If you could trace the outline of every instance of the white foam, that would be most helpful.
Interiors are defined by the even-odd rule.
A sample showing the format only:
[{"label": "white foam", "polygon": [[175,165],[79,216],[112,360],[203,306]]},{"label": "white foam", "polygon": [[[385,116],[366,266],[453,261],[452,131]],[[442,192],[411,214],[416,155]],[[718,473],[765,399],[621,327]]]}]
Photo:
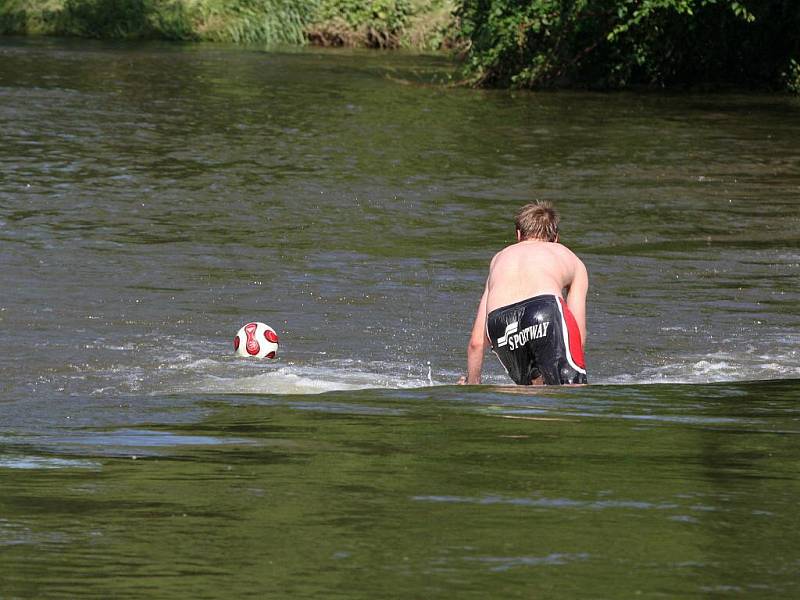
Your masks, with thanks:
[{"label": "white foam", "polygon": [[754,352],[752,348],[747,348],[742,351],[734,352],[718,352],[705,355],[688,355],[676,358],[667,364],[642,368],[638,373],[628,374],[607,378],[603,383],[619,384],[656,383],[707,383],[800,377],[800,367],[794,350],[774,354]]},{"label": "white foam", "polygon": [[[229,368],[224,375],[207,372],[186,391],[221,393],[263,393],[283,395],[294,394],[317,394],[326,392],[381,388],[409,388],[429,386],[438,383],[428,376],[427,368],[417,369],[420,373],[403,373],[405,366],[376,363],[363,364],[359,361],[339,361],[339,363],[326,366],[304,366],[292,365],[273,367],[267,364],[263,367],[270,370],[255,375],[245,374]],[[218,364],[208,371],[219,371]]]},{"label": "white foam", "polygon": [[209,376],[200,382],[197,391],[219,393],[262,393],[285,394],[310,394],[330,391],[359,389],[365,387],[340,381],[324,380],[316,380],[286,372],[282,368],[281,370],[248,377],[225,377]]}]

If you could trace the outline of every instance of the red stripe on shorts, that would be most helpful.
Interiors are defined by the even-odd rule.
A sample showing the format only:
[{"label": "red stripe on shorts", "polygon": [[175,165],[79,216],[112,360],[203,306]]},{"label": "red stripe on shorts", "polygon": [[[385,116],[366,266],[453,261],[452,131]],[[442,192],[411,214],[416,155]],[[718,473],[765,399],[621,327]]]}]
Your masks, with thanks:
[{"label": "red stripe on shorts", "polygon": [[575,318],[562,298],[558,297],[558,301],[560,302],[567,327],[567,333],[569,349],[572,359],[581,369],[585,369],[585,361],[580,332]]}]

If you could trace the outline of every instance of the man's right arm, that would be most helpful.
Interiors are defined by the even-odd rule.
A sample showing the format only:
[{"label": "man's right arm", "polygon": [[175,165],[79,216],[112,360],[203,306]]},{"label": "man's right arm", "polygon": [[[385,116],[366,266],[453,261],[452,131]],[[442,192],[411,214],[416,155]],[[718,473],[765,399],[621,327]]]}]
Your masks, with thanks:
[{"label": "man's right arm", "polygon": [[483,359],[487,347],[490,343],[486,334],[486,307],[488,292],[488,281],[479,305],[467,349],[467,374],[465,383],[470,384],[480,384]]}]

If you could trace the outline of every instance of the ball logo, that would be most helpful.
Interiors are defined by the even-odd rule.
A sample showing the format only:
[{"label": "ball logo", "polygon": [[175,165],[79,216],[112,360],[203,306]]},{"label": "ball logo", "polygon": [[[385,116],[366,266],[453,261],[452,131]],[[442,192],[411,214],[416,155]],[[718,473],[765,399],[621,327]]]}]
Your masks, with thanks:
[{"label": "ball logo", "polygon": [[279,343],[279,337],[273,329],[264,323],[258,322],[249,322],[240,329],[234,339],[234,349],[236,354],[243,357],[264,358],[272,359],[276,357]]},{"label": "ball logo", "polygon": [[249,354],[254,356],[258,354],[260,350],[260,347],[257,340],[255,338],[255,334],[257,327],[257,323],[250,323],[244,326],[245,331],[247,338],[246,345],[246,349]]}]

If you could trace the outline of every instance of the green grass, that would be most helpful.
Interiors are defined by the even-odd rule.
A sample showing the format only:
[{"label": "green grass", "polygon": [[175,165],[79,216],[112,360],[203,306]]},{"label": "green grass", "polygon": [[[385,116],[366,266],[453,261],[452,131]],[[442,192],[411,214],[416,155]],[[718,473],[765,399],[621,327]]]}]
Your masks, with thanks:
[{"label": "green grass", "polygon": [[54,35],[120,39],[204,40],[239,43],[283,44],[304,44],[310,41],[326,45],[345,45],[393,48],[404,47],[430,50],[445,46],[450,32],[454,31],[453,0],[109,0],[1,0],[0,5],[0,34]]}]

